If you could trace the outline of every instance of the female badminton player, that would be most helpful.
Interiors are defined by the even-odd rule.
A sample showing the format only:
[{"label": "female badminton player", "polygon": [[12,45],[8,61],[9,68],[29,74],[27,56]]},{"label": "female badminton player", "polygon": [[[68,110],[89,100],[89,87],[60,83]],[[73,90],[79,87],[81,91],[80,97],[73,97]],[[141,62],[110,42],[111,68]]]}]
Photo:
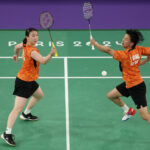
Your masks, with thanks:
[{"label": "female badminton player", "polygon": [[[30,28],[26,30],[25,35],[26,36],[22,43],[16,45],[14,50],[15,52],[15,56],[14,54],[13,59],[16,63],[17,62],[20,50],[23,49],[23,62],[21,70],[19,72],[16,77],[15,84],[15,88],[13,93],[15,96],[15,103],[13,108],[8,117],[7,126],[6,130],[1,136],[2,139],[6,141],[6,143],[7,143],[12,146],[16,146],[12,133],[12,129],[18,115],[22,112],[20,116],[20,119],[25,120],[38,120],[38,117],[31,114],[31,110],[36,104],[43,96],[43,93],[39,85],[36,81],[38,79],[39,75],[39,68],[40,64],[45,64],[49,62],[56,51],[56,48],[52,48],[49,54],[45,57],[41,56],[39,51],[36,47],[36,44],[38,40],[38,34],[37,30],[33,28]],[[31,98],[24,112],[23,112],[22,111],[29,97],[31,97]]]}]

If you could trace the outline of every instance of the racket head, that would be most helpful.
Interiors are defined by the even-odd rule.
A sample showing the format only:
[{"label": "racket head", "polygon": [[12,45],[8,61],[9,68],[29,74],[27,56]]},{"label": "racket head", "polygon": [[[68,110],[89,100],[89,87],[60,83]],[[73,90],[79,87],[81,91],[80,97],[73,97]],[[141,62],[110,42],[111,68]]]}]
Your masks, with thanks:
[{"label": "racket head", "polygon": [[52,26],[54,22],[54,20],[52,15],[49,11],[45,11],[41,13],[40,14],[39,20],[40,26],[44,29],[49,29],[51,26],[52,28]]},{"label": "racket head", "polygon": [[91,2],[84,2],[83,9],[83,16],[86,20],[90,20],[93,16],[93,7]]}]

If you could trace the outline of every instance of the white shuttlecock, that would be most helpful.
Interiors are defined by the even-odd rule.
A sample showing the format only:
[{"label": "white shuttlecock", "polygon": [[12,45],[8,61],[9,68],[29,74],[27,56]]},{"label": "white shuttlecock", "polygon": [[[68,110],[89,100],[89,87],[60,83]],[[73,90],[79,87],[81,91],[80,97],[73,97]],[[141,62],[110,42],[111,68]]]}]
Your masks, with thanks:
[{"label": "white shuttlecock", "polygon": [[107,71],[103,71],[101,72],[102,76],[106,76],[107,75]]}]

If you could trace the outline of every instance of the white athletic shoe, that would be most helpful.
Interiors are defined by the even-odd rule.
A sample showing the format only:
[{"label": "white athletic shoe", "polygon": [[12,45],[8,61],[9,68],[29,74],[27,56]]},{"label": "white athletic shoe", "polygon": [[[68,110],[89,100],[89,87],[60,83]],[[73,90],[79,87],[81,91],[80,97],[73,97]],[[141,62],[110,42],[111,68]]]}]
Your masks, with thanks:
[{"label": "white athletic shoe", "polygon": [[136,112],[137,111],[132,108],[129,108],[128,112],[124,114],[123,119],[122,117],[122,121],[128,121],[126,120],[130,119],[131,116],[135,115]]}]

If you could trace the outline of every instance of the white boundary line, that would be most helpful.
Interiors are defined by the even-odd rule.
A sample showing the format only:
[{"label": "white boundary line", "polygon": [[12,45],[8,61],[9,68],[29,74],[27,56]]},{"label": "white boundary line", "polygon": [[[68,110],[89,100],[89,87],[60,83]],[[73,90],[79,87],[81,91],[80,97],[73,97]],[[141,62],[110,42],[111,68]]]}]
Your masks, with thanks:
[{"label": "white boundary line", "polygon": [[69,124],[69,99],[68,84],[68,66],[67,57],[65,57],[64,60],[64,73],[65,79],[64,77],[65,81],[65,100],[66,114],[66,144],[67,150],[70,150],[70,139]]},{"label": "white boundary line", "polygon": [[[63,56],[65,57],[51,57],[54,59],[66,59],[64,58],[73,59],[112,59],[112,56],[90,56],[92,57],[86,56],[81,57],[75,56],[76,57],[72,56],[65,56],[67,57]],[[12,56],[1,56],[0,59],[12,59]],[[142,58],[146,58],[146,56],[142,56]],[[23,57],[18,57],[20,59]]]},{"label": "white boundary line", "polygon": [[[68,60],[66,59],[93,59],[97,58],[104,59],[109,59],[113,57],[109,56],[104,57],[106,56],[96,57],[72,57],[68,56],[70,57],[53,57],[55,59],[61,59],[63,58],[64,60],[64,75],[66,76],[62,77],[39,77],[39,79],[64,79],[65,81],[65,101],[66,117],[66,144],[67,150],[70,150],[70,139],[69,118],[69,96],[68,83],[68,79],[119,79],[123,78],[120,76],[116,76],[112,77],[113,76],[107,77],[109,76],[105,77],[68,77]],[[0,79],[14,79],[17,77],[0,77]],[[0,59],[12,59],[12,57],[11,56],[5,57],[0,57]],[[141,77],[144,78],[150,78],[149,76],[144,76],[146,77]],[[19,57],[20,60],[23,57]],[[146,57],[141,57],[144,58]]]},{"label": "white boundary line", "polygon": [[[72,77],[64,76],[66,77],[39,77],[39,79],[120,79],[123,77],[119,76],[113,76],[99,77],[98,76],[94,77],[74,77],[76,76]],[[0,77],[0,79],[14,79],[17,77]],[[150,77],[150,76],[142,76],[142,78],[149,79]]]},{"label": "white boundary line", "polygon": [[[69,124],[69,98],[68,83],[68,79],[120,79],[123,77],[119,76],[114,76],[98,77],[99,76],[95,77],[68,77],[68,60],[67,60],[68,58],[73,59],[71,58],[77,59],[84,58],[82,59],[90,58],[94,59],[95,58],[102,58],[100,59],[107,58],[112,58],[111,56],[105,57],[104,56],[102,57],[52,57],[57,59],[61,59],[63,58],[64,60],[64,75],[66,76],[62,77],[39,77],[39,79],[64,79],[65,81],[65,101],[66,117],[66,144],[67,150],[70,150],[70,139]],[[14,79],[17,77],[0,77],[0,79]],[[9,59],[13,57],[11,57],[0,57],[0,59]],[[149,79],[150,77],[150,76],[144,76],[141,78],[145,78]],[[20,57],[18,58],[23,58],[21,57]],[[144,58],[143,56],[142,58]]]}]

